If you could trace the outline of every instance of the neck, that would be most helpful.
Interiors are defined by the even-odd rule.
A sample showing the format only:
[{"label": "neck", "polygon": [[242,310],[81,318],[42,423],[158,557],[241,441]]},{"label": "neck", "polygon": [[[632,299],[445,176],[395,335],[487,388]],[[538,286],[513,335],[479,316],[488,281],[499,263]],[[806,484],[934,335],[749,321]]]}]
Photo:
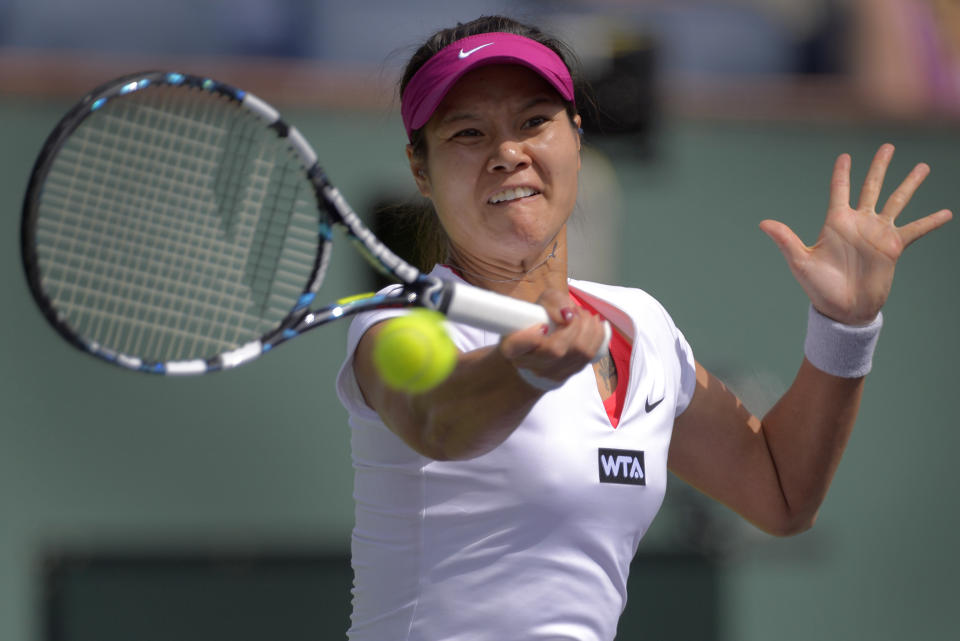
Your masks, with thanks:
[{"label": "neck", "polygon": [[478,287],[520,299],[535,302],[546,289],[567,289],[567,253],[565,228],[540,252],[534,256],[518,263],[509,263],[477,259],[451,248],[448,263],[467,282]]}]

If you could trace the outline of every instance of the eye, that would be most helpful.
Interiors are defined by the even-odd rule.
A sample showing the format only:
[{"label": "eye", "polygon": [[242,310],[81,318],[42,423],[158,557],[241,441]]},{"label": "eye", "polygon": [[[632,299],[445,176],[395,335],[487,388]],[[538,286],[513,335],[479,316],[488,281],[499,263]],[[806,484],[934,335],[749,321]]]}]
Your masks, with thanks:
[{"label": "eye", "polygon": [[467,129],[460,130],[454,133],[450,138],[476,137],[483,135],[480,131],[474,128],[465,128]]},{"label": "eye", "polygon": [[535,116],[530,118],[524,122],[524,128],[535,128],[540,126],[549,121],[548,117],[540,115],[541,116]]}]

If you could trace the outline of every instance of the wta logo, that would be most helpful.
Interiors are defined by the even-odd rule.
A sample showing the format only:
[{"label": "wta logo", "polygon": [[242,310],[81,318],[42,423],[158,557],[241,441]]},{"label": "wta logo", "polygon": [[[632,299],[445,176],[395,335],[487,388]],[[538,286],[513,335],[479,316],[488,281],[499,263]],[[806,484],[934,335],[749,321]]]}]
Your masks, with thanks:
[{"label": "wta logo", "polygon": [[646,485],[644,461],[644,451],[637,451],[599,448],[598,456],[599,482],[608,483],[638,485]]}]

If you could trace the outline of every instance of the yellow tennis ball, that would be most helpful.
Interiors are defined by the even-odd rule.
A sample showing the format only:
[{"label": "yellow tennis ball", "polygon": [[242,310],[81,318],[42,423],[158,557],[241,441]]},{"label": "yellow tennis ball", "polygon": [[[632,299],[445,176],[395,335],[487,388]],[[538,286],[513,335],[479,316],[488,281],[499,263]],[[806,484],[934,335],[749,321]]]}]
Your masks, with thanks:
[{"label": "yellow tennis ball", "polygon": [[377,336],[373,351],[374,364],[384,383],[394,389],[410,393],[423,393],[442,383],[450,374],[456,365],[458,351],[443,326],[444,315],[432,310],[417,309],[403,316],[388,320]]}]

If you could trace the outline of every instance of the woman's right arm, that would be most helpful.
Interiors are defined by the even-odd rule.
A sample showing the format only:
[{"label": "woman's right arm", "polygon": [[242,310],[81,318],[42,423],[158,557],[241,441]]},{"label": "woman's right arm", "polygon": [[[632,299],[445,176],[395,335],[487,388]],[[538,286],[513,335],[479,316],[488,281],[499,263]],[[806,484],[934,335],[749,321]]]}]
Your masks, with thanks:
[{"label": "woman's right arm", "polygon": [[496,345],[460,354],[454,371],[442,384],[424,393],[410,394],[392,389],[383,383],[373,363],[372,351],[383,322],[371,327],[361,339],[354,354],[353,367],[358,384],[368,405],[377,412],[386,425],[418,453],[436,460],[470,459],[491,451],[506,439],[520,424],[544,392],[525,382],[518,373],[518,368],[524,368],[541,377],[561,381],[588,365],[602,340],[603,330],[599,320],[578,310],[564,317],[564,310],[558,302],[566,303],[566,295],[548,293],[541,300],[558,329],[548,334],[540,327],[533,327],[510,334]]}]

